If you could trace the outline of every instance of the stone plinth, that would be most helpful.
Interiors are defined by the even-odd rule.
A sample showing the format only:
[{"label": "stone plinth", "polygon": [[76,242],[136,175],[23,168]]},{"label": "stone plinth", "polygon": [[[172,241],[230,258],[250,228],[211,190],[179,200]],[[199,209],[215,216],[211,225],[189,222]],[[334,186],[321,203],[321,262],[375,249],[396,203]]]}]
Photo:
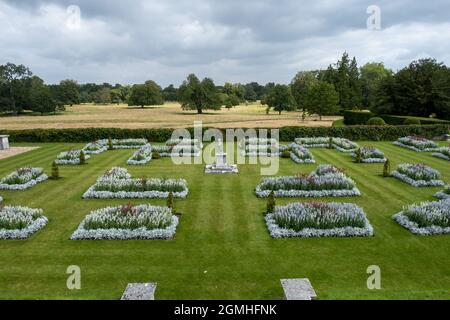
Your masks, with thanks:
[{"label": "stone plinth", "polygon": [[317,298],[317,296],[309,280],[310,279],[281,279],[281,284],[283,288],[286,300],[313,300]]},{"label": "stone plinth", "polygon": [[156,283],[129,283],[126,288],[121,298],[121,300],[155,300],[154,296],[157,285]]},{"label": "stone plinth", "polygon": [[219,174],[234,173],[238,173],[238,170],[237,165],[223,164],[212,164],[210,165],[206,165],[205,169],[205,173],[210,174]]},{"label": "stone plinth", "polygon": [[0,150],[6,150],[10,148],[9,143],[9,136],[7,135],[0,135]]}]

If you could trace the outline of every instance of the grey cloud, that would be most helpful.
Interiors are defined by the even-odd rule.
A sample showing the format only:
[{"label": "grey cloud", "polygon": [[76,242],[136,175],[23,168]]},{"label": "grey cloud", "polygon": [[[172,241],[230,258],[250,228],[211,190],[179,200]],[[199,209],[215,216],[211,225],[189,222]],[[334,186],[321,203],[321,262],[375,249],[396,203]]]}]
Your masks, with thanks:
[{"label": "grey cloud", "polygon": [[[137,82],[152,78],[163,84],[178,83],[190,72],[213,77],[217,82],[232,81],[288,82],[299,69],[324,68],[346,50],[362,62],[382,60],[395,70],[417,57],[430,55],[448,63],[450,42],[444,31],[450,24],[446,13],[450,7],[448,1],[434,1],[432,5],[411,0],[377,1],[382,11],[382,31],[372,32],[365,30],[367,6],[373,1],[347,0],[297,1],[293,0],[271,1],[252,0],[206,1],[197,0],[135,1],[88,0],[38,1],[0,1],[0,40],[3,44],[0,50],[1,63],[11,61],[27,64],[48,82],[55,82],[68,77],[75,78],[82,82]],[[64,28],[65,8],[71,4],[79,5],[82,13],[82,30],[70,32]]]}]

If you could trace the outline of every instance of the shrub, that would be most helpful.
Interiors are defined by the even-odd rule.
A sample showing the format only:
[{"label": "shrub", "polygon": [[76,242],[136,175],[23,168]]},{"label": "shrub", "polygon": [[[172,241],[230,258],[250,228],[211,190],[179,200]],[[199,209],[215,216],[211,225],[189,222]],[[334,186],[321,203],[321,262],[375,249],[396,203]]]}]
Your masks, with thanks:
[{"label": "shrub", "polygon": [[172,212],[175,212],[174,203],[174,197],[173,192],[170,192],[167,199],[167,207],[171,209]]},{"label": "shrub", "polygon": [[267,200],[267,204],[266,213],[273,213],[275,210],[276,203],[275,200],[275,195],[273,191],[269,194],[269,196]]},{"label": "shrub", "polygon": [[358,148],[355,154],[355,162],[358,163],[362,163],[362,153],[361,148]]},{"label": "shrub", "polygon": [[112,138],[110,136],[108,139],[108,150],[112,150],[114,149],[113,146]]},{"label": "shrub", "polygon": [[403,123],[405,125],[421,125],[421,123],[420,119],[414,118],[406,118]]},{"label": "shrub", "polygon": [[290,151],[288,150],[283,150],[281,154],[281,158],[290,158]]},{"label": "shrub", "polygon": [[370,118],[367,122],[367,125],[374,126],[381,126],[386,125],[386,123],[382,118],[378,117],[372,117],[374,118]]},{"label": "shrub", "polygon": [[53,161],[52,165],[51,176],[52,179],[56,180],[60,178],[59,173],[59,168],[56,162],[57,161]]},{"label": "shrub", "polygon": [[383,167],[383,177],[388,177],[390,176],[391,168],[390,160],[388,159],[386,159],[386,160]]},{"label": "shrub", "polygon": [[359,111],[355,111],[347,110],[348,111],[344,111],[344,124],[347,125],[363,125],[367,123],[369,119],[373,118],[374,114],[370,112]]},{"label": "shrub", "polygon": [[82,165],[86,164],[86,158],[84,153],[85,152],[81,150],[79,157],[79,164]]},{"label": "shrub", "polygon": [[160,159],[161,157],[160,153],[157,151],[153,151],[152,154],[152,158],[155,159]]}]

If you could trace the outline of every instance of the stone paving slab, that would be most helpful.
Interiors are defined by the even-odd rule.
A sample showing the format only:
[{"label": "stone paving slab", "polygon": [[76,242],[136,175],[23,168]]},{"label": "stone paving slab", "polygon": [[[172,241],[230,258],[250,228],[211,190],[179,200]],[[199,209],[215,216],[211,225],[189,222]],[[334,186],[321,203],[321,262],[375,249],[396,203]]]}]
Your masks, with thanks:
[{"label": "stone paving slab", "polygon": [[0,150],[0,159],[4,159],[20,154],[34,150],[40,148],[38,147],[12,147],[6,150]]},{"label": "stone paving slab", "polygon": [[317,298],[317,296],[308,278],[303,279],[281,279],[281,284],[283,288],[285,295],[285,300],[313,300]]},{"label": "stone paving slab", "polygon": [[156,283],[129,283],[126,288],[121,298],[121,300],[155,300],[154,296],[157,285]]}]

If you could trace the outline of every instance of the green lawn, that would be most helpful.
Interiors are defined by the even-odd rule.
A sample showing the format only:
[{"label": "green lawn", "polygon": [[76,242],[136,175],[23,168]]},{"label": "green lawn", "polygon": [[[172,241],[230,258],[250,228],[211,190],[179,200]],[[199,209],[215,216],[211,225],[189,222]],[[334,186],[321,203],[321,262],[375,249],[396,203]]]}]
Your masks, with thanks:
[{"label": "green lawn", "polygon": [[[318,164],[329,163],[345,168],[364,195],[356,198],[323,199],[327,200],[353,202],[363,207],[376,232],[374,238],[270,239],[262,215],[267,200],[256,198],[253,191],[260,179],[258,166],[239,165],[240,175],[220,176],[203,174],[204,165],[174,166],[169,159],[154,160],[144,167],[126,166],[126,161],[133,150],[110,151],[92,157],[85,166],[67,166],[59,168],[63,179],[56,181],[46,181],[26,191],[0,191],[7,204],[43,208],[50,221],[46,227],[26,241],[0,241],[0,299],[119,299],[128,282],[158,282],[156,299],[283,299],[283,293],[278,279],[304,277],[311,279],[320,299],[450,299],[450,236],[416,237],[392,221],[391,216],[401,210],[402,206],[416,201],[433,200],[433,194],[442,188],[414,188],[395,179],[381,177],[382,164],[353,164],[349,155],[326,149],[311,149],[317,161],[317,165],[298,165],[287,159],[281,159],[280,175],[291,175],[299,172],[310,173]],[[183,213],[175,239],[170,241],[69,241],[69,237],[90,210],[107,206],[128,203],[166,204],[164,200],[83,200],[81,196],[103,172],[113,166],[124,166],[135,176],[186,178],[191,192],[186,200],[176,200],[177,210]],[[59,152],[79,146],[75,144],[42,144],[40,149],[0,161],[0,177],[19,167],[28,165],[44,167],[50,174],[50,164]],[[450,180],[449,162],[395,146],[387,142],[370,142],[385,152],[395,165],[404,162],[423,162],[441,171],[446,181]],[[382,290],[369,291],[366,287],[366,270],[369,265],[380,265],[382,274]],[[82,289],[73,291],[66,289],[66,268],[70,265],[80,265],[82,273]],[[282,199],[276,203],[287,203],[296,199]]]}]

